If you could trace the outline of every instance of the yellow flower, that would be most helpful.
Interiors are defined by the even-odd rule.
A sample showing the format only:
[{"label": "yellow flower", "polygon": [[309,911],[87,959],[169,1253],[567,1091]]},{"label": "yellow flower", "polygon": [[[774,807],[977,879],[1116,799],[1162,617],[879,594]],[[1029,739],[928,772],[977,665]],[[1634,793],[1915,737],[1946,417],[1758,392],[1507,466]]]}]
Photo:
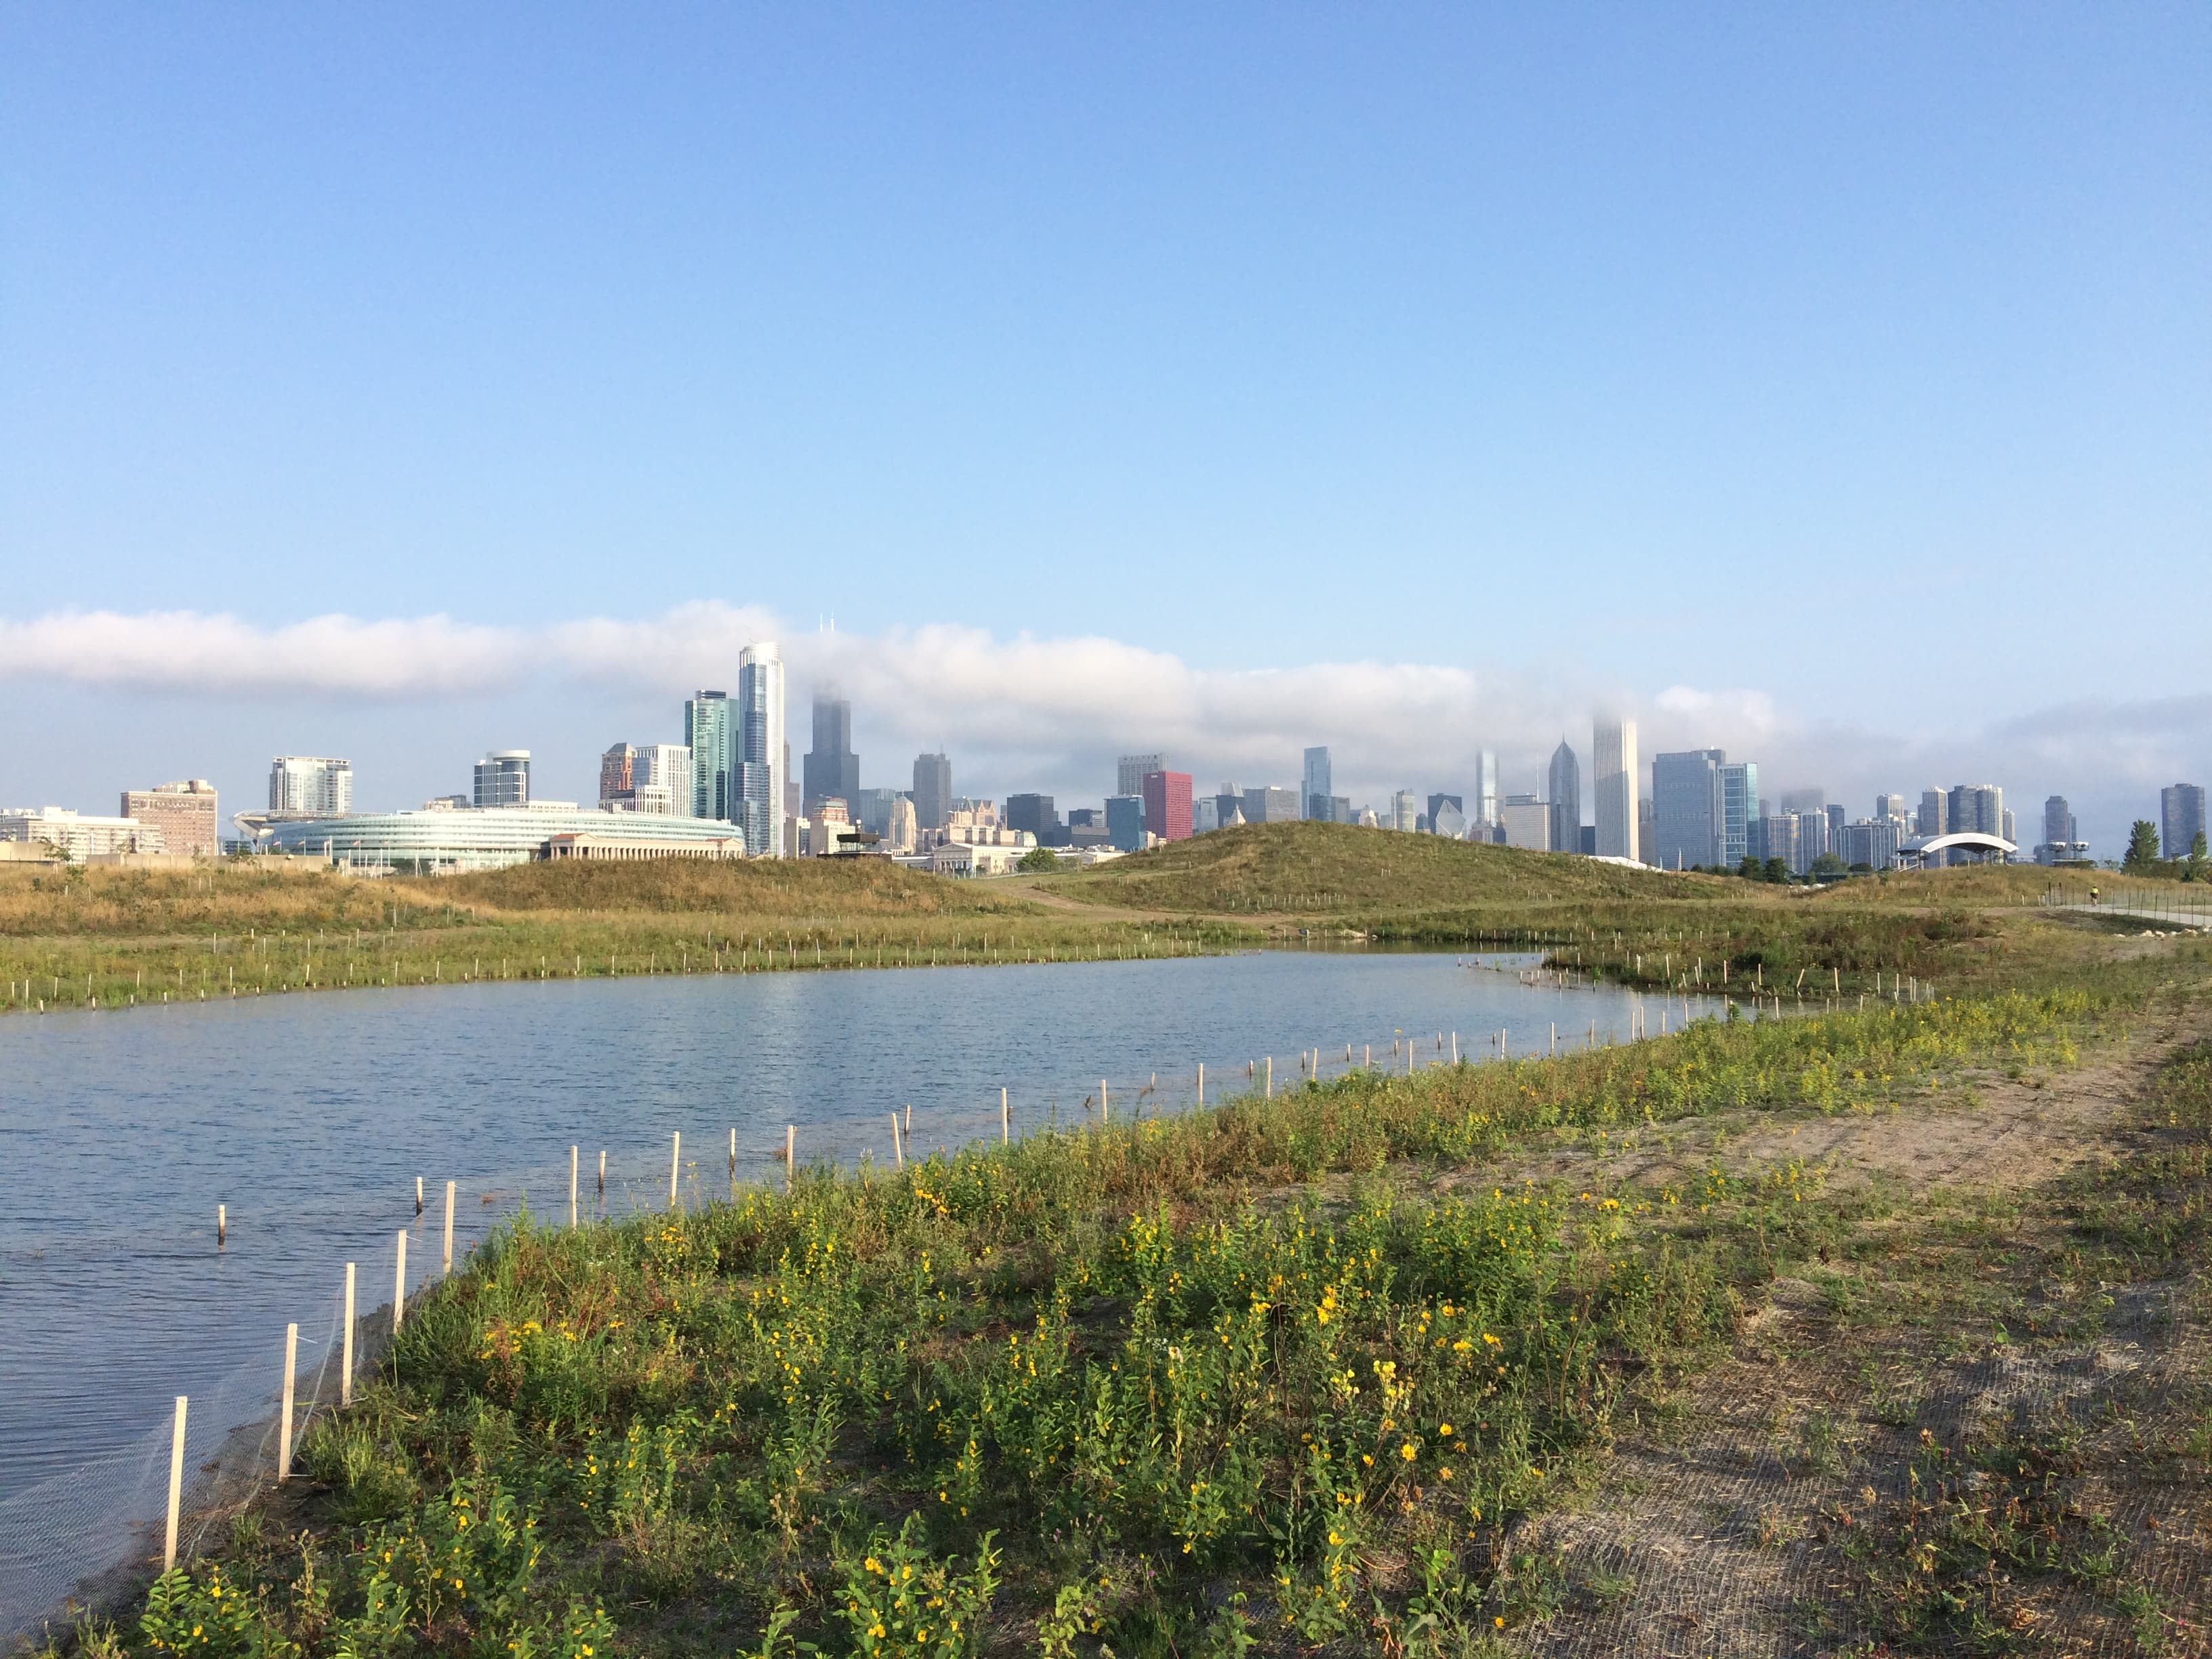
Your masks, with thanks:
[{"label": "yellow flower", "polygon": [[1401,1455],[1403,1461],[1413,1462],[1418,1455],[1416,1449],[1413,1443],[1409,1442],[1401,1444]]}]

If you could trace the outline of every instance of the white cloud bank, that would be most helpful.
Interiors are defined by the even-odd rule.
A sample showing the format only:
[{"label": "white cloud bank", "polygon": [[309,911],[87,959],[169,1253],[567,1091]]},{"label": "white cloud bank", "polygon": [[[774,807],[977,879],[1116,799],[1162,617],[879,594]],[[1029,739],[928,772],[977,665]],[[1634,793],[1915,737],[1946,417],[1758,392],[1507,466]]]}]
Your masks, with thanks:
[{"label": "white cloud bank", "polygon": [[943,624],[871,635],[793,633],[766,611],[705,601],[645,620],[591,618],[533,628],[471,624],[444,616],[374,620],[333,615],[268,628],[223,614],[69,612],[0,623],[0,678],[230,700],[322,698],[395,703],[497,696],[552,682],[623,702],[677,700],[701,685],[733,690],[739,649],[757,639],[779,639],[789,667],[793,753],[807,746],[805,696],[814,684],[832,684],[855,702],[856,720],[874,746],[951,747],[963,781],[988,793],[1028,786],[1092,792],[1118,751],[1160,750],[1209,789],[1218,781],[1295,783],[1303,747],[1324,743],[1334,750],[1339,792],[1379,804],[1390,787],[1463,789],[1479,748],[1499,751],[1507,790],[1541,789],[1544,759],[1564,735],[1589,766],[1591,714],[1610,708],[1638,719],[1644,757],[1671,747],[1718,746],[1760,761],[1766,793],[1817,784],[1863,813],[1874,791],[1989,779],[2006,785],[2026,832],[2045,791],[2131,793],[2201,767],[2212,697],[2069,708],[2009,719],[1984,731],[1893,737],[1804,720],[1761,690],[1674,685],[1645,696],[1567,673],[1513,681],[1462,665],[1329,662],[1256,671],[1207,670],[1170,654],[1109,639],[1012,637]]}]

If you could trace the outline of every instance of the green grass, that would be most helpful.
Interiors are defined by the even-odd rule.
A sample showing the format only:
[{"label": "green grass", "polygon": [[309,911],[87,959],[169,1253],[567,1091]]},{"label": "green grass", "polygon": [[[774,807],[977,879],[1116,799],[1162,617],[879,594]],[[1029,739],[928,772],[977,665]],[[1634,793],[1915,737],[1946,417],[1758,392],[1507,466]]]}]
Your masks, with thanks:
[{"label": "green grass", "polygon": [[227,1552],[163,1579],[139,1612],[88,1645],[130,1653],[781,1653],[1183,1655],[1297,1650],[1468,1653],[1558,1607],[1565,1588],[1546,1559],[1516,1553],[1513,1523],[1589,1481],[1615,1427],[1718,1352],[1771,1279],[1840,1248],[1842,1212],[1795,1164],[1750,1178],[1714,1169],[1679,1188],[1431,1191],[1422,1179],[1564,1127],[1620,1128],[1741,1109],[1861,1111],[1967,1064],[2063,1065],[2118,1013],[2111,985],[1779,1022],[1708,1021],[1670,1039],[1559,1060],[1352,1075],[1193,1115],[969,1151],[898,1172],[802,1170],[793,1189],[570,1232],[522,1220],[416,1308],[373,1384],[301,1450],[318,1492],[304,1511],[246,1519]]}]

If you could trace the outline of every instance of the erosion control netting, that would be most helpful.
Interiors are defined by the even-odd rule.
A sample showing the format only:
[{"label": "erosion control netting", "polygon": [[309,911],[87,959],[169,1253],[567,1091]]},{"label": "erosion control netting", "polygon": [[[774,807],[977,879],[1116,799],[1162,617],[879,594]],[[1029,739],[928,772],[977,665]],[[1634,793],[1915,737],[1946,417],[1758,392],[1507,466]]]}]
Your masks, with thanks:
[{"label": "erosion control netting", "polygon": [[[1698,1385],[1680,1437],[1624,1437],[1592,1505],[1534,1522],[1512,1544],[1530,1601],[1549,1610],[1522,1635],[1529,1651],[1561,1659],[1635,1655],[1858,1650],[1888,1638],[1881,1591],[1866,1576],[1907,1559],[1893,1520],[1908,1504],[1934,1500],[1934,1483],[1912,1480],[1935,1449],[2064,1443],[2079,1449],[2062,1494],[2072,1516],[2102,1515],[2130,1583],[2170,1613],[2203,1608],[2212,1549],[2170,1486],[2127,1476],[2142,1427],[2202,1409],[2212,1346],[2187,1285],[2165,1284],[2123,1293],[2101,1338],[2081,1346],[2034,1355],[2002,1344],[1962,1360],[1893,1361],[1863,1374],[1840,1375],[1820,1336],[1811,1286],[1789,1279],[1777,1286],[1774,1344],[1799,1357],[1758,1364],[1735,1362]],[[2081,1656],[2148,1652],[2118,1578],[2057,1571],[2023,1584],[2035,1638]]]}]

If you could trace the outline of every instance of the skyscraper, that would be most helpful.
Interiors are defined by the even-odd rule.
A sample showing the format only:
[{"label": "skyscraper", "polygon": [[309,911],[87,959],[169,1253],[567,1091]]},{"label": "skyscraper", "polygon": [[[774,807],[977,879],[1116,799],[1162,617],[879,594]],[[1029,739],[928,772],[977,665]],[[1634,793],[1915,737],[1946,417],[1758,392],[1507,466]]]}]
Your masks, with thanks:
[{"label": "skyscraper", "polygon": [[1271,786],[1245,788],[1241,796],[1241,811],[1247,823],[1284,823],[1296,820],[1300,816],[1298,797],[1291,789]]},{"label": "skyscraper", "polygon": [[775,643],[763,641],[747,647],[741,652],[738,696],[740,828],[749,856],[788,856],[785,829],[785,791],[788,750],[785,740],[785,671]]},{"label": "skyscraper", "polygon": [[2160,790],[2162,854],[2168,860],[2188,858],[2197,836],[2206,832],[2206,793],[2203,787],[2178,783]]},{"label": "skyscraper", "polygon": [[1655,755],[1653,765],[1653,846],[1651,861],[1662,867],[1676,869],[1712,866],[1721,861],[1723,805],[1720,769],[1725,763],[1725,750],[1714,749]]},{"label": "skyscraper", "polygon": [[1389,827],[1404,832],[1413,832],[1417,828],[1420,815],[1418,798],[1410,790],[1395,791],[1391,799],[1391,814]]},{"label": "skyscraper", "polygon": [[1474,821],[1480,830],[1486,832],[1498,825],[1499,811],[1499,791],[1496,751],[1483,749],[1477,751],[1473,801]]},{"label": "skyscraper", "polygon": [[1141,799],[1143,777],[1148,773],[1163,769],[1164,759],[1159,753],[1121,756],[1117,761],[1117,778],[1115,794]]},{"label": "skyscraper", "polygon": [[1946,802],[1943,791],[1931,788],[1923,791],[1913,831],[1917,836],[1930,838],[1945,834]]},{"label": "skyscraper", "polygon": [[1758,769],[1755,762],[1721,765],[1718,769],[1721,792],[1720,856],[1718,862],[1730,869],[1739,865],[1749,848],[1749,823],[1758,815],[1759,789]]},{"label": "skyscraper", "polygon": [[2075,839],[2075,820],[2066,797],[2055,794],[2046,799],[2044,810],[2044,842],[2046,846],[2069,846]]},{"label": "skyscraper", "polygon": [[833,689],[823,688],[816,690],[812,702],[812,748],[803,757],[803,810],[811,815],[818,801],[833,798],[852,803],[860,793],[858,757],[851,749],[851,702],[836,696]]},{"label": "skyscraper", "polygon": [[530,799],[530,751],[520,750],[489,753],[474,765],[472,804],[479,809],[527,805]]},{"label": "skyscraper", "polygon": [[1580,847],[1581,812],[1580,769],[1577,756],[1564,738],[1551,757],[1548,777],[1550,821],[1549,842],[1553,850],[1578,851]]},{"label": "skyscraper", "polygon": [[1040,845],[1050,845],[1060,826],[1053,796],[1033,793],[1018,793],[1005,799],[1005,821],[1007,830],[1029,833],[1036,836]]},{"label": "skyscraper", "polygon": [[948,756],[942,752],[919,755],[914,763],[911,794],[918,830],[927,832],[945,828],[949,819],[952,790],[951,770]]},{"label": "skyscraper", "polygon": [[740,812],[740,778],[735,713],[726,692],[702,689],[684,704],[684,740],[691,753],[692,805],[690,816],[696,818],[736,823]]},{"label": "skyscraper", "polygon": [[270,812],[324,817],[343,816],[350,811],[350,762],[343,758],[282,756],[273,758],[270,779],[269,807]]},{"label": "skyscraper", "polygon": [[1306,748],[1304,752],[1303,807],[1302,817],[1309,820],[1328,822],[1333,818],[1333,784],[1330,751],[1326,746]]},{"label": "skyscraper", "polygon": [[1105,800],[1106,825],[1112,846],[1121,852],[1143,851],[1146,830],[1143,819],[1143,803],[1140,796],[1118,794]]},{"label": "skyscraper", "polygon": [[1906,800],[1901,793],[1880,793],[1875,799],[1873,818],[1877,821],[1892,817],[1902,824],[1907,819]]},{"label": "skyscraper", "polygon": [[1189,774],[1158,769],[1145,775],[1143,781],[1145,823],[1149,831],[1165,842],[1175,842],[1192,836],[1192,781]]},{"label": "skyscraper", "polygon": [[1977,833],[2002,836],[2003,810],[2002,790],[1995,785],[1961,785],[1953,787],[1948,793],[1943,834]]},{"label": "skyscraper", "polygon": [[1597,721],[1594,731],[1593,771],[1597,854],[1639,860],[1638,790],[1639,771],[1637,727],[1632,720]]}]

